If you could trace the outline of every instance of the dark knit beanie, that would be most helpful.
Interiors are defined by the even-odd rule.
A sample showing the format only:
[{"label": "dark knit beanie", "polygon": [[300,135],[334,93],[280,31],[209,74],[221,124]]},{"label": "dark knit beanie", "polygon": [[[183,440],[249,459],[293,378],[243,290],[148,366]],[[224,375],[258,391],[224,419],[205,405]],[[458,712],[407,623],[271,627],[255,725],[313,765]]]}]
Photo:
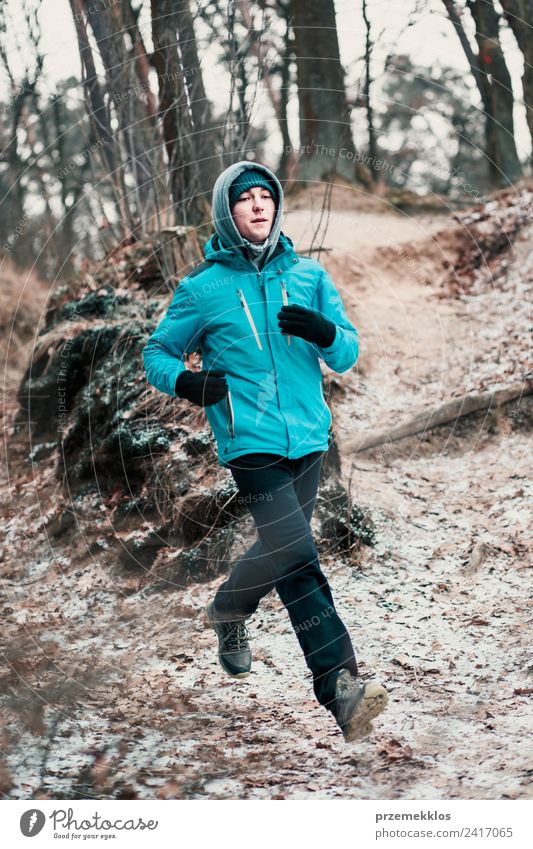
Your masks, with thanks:
[{"label": "dark knit beanie", "polygon": [[264,173],[254,168],[255,169],[247,169],[238,176],[229,187],[228,194],[229,205],[231,210],[241,193],[259,185],[269,190],[272,195],[276,206],[278,200],[276,187],[268,178]]}]

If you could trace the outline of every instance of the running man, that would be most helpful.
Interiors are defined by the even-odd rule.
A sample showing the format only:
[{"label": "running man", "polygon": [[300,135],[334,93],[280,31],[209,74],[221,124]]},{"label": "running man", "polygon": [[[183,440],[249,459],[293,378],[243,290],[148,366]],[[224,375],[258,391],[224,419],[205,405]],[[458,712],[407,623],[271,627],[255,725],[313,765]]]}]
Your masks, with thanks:
[{"label": "running man", "polygon": [[[348,319],[340,296],[324,268],[313,258],[296,254],[292,240],[282,232],[283,188],[274,173],[264,165],[242,160],[224,170],[215,181],[212,203],[214,233],[204,248],[205,259],[179,282],[168,311],[145,345],[143,356],[148,381],[160,391],[203,407],[215,438],[219,465],[229,469],[256,525],[258,540],[238,559],[207,608],[206,619],[218,637],[218,658],[225,673],[239,679],[250,674],[252,659],[247,624],[264,596],[275,589],[287,610],[312,677],[315,697],[335,718],[347,742],[370,733],[372,719],[384,710],[388,700],[386,689],[375,681],[364,682],[360,677],[350,637],[335,608],[329,584],[321,569],[310,525],[319,481],[321,461],[331,442],[331,414],[323,395],[320,360],[337,373],[344,373],[356,363],[359,351],[357,331]],[[181,358],[198,348],[202,355],[202,372],[189,371]]]}]

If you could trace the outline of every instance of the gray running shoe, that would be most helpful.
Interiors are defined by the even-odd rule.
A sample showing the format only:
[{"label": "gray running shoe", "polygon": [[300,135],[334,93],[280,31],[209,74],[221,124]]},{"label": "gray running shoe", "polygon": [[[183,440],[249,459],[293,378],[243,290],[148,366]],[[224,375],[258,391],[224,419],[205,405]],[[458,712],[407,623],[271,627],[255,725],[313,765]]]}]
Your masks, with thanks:
[{"label": "gray running shoe", "polygon": [[219,642],[218,653],[219,662],[226,673],[234,678],[245,678],[251,671],[252,656],[248,640],[248,634],[244,619],[226,622],[218,621],[214,618],[213,601],[206,606],[206,615],[208,624],[212,627],[218,637]]},{"label": "gray running shoe", "polygon": [[334,715],[346,742],[351,742],[369,734],[373,729],[371,720],[378,716],[386,708],[389,698],[386,689],[376,681],[369,681],[365,682],[360,678],[355,678],[348,669],[341,669],[336,679],[336,698]]}]

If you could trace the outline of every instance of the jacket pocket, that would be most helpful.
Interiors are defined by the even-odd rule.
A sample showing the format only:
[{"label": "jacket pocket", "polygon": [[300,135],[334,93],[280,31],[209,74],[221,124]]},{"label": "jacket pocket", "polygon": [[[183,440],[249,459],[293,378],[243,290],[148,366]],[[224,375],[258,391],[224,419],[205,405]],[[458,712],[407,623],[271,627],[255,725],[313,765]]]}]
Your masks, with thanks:
[{"label": "jacket pocket", "polygon": [[[281,279],[280,283],[282,292],[282,299],[283,305],[288,305],[288,293],[286,287],[285,281]],[[291,339],[290,335],[287,335],[287,342],[290,346]]]},{"label": "jacket pocket", "polygon": [[238,295],[245,312],[247,319],[255,338],[257,344],[259,349],[262,350],[262,347],[258,332],[250,310],[243,292],[241,288],[236,291]]}]

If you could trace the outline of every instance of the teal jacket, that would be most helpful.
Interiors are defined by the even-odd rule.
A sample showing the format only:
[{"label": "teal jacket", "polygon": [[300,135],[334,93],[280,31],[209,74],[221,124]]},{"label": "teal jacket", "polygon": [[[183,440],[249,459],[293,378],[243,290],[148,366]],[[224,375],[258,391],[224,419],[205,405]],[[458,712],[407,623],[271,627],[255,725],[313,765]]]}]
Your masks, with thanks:
[{"label": "teal jacket", "polygon": [[[212,206],[215,233],[204,248],[205,260],[180,282],[165,316],[144,347],[143,357],[148,381],[161,391],[174,397],[176,379],[185,366],[181,358],[190,351],[201,350],[203,369],[224,371],[229,392],[221,401],[204,409],[215,437],[221,466],[245,453],[260,452],[276,453],[295,459],[313,451],[326,450],[331,438],[331,414],[323,395],[320,359],[339,374],[354,366],[358,356],[358,334],[345,313],[342,301],[334,285],[320,263],[309,257],[297,256],[291,239],[281,231],[283,212],[283,188],[274,173],[264,164],[243,160],[227,167],[216,180],[213,191]],[[276,205],[276,214],[268,237],[258,253],[240,234],[231,215],[229,190],[235,178],[247,169],[261,170],[271,183]],[[277,317],[282,304],[299,304],[318,310],[336,324],[336,335],[331,346],[325,349],[296,337],[281,334]]]},{"label": "teal jacket", "polygon": [[[216,232],[205,246],[205,260],[180,281],[166,314],[144,347],[143,358],[148,382],[161,391],[174,397],[176,379],[185,366],[181,358],[186,354],[200,349],[203,369],[224,371],[229,392],[221,401],[204,409],[217,443],[218,461],[222,466],[242,455],[253,452],[275,453],[295,459],[314,451],[327,450],[331,439],[331,414],[324,397],[320,360],[337,373],[347,372],[355,363],[359,352],[357,330],[348,319],[340,296],[329,276],[317,260],[296,254],[291,239],[280,231],[279,239],[260,270],[242,253],[224,247]],[[281,334],[276,315],[285,303],[299,304],[319,311],[336,324],[336,334],[331,347],[321,348],[300,338]]]}]

